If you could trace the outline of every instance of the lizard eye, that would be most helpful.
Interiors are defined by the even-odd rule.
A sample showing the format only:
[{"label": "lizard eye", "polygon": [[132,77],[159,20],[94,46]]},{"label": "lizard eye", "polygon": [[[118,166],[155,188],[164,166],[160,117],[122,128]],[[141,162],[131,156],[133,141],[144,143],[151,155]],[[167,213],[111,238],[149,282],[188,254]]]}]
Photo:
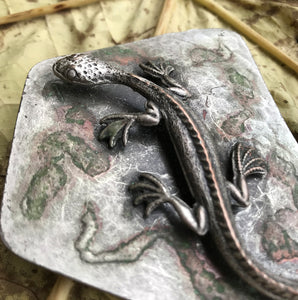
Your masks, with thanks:
[{"label": "lizard eye", "polygon": [[67,78],[70,80],[72,80],[76,78],[77,76],[77,72],[73,69],[69,69],[66,74]]}]

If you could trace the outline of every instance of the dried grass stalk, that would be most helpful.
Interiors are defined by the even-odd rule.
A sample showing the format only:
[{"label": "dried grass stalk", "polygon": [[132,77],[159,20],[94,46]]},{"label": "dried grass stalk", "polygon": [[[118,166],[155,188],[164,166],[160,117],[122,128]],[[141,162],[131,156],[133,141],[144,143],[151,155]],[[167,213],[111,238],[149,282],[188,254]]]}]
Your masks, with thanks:
[{"label": "dried grass stalk", "polygon": [[98,2],[98,0],[67,0],[58,3],[45,6],[13,14],[2,17],[0,17],[0,25],[2,25],[16,22],[23,21],[50,14],[58,12],[62,10],[79,7],[82,6],[96,2]]},{"label": "dried grass stalk", "polygon": [[298,64],[282,51],[276,47],[273,43],[270,42],[250,27],[234,16],[218,4],[211,0],[194,0],[212,12],[220,17],[225,21],[232,26],[239,32],[254,42],[270,54],[275,58],[286,65],[297,73],[298,73]]}]

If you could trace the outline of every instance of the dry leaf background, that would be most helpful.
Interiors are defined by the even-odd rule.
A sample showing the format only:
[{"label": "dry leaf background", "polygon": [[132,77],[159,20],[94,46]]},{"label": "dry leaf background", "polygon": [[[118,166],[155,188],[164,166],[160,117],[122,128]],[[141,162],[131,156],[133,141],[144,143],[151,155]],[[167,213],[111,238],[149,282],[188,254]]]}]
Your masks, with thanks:
[{"label": "dry leaf background", "polygon": [[[157,0],[105,0],[94,4],[49,15],[32,20],[9,25],[0,25],[0,199],[3,189],[8,159],[9,147],[13,137],[13,132],[24,83],[28,72],[32,66],[41,61],[53,57],[72,53],[92,50],[151,37],[155,30],[163,5],[163,1]],[[217,2],[281,49],[294,60],[298,60],[298,2],[294,0],[218,0]],[[56,279],[57,275],[27,262],[15,256],[4,245],[0,244],[0,299],[45,299],[50,292]],[[246,40],[248,46],[258,66],[267,86],[292,132],[298,138],[298,100],[297,75],[264,52],[256,45]],[[178,32],[196,28],[225,28],[234,30],[226,23],[193,1],[189,0],[178,0],[168,27],[168,32]],[[0,16],[6,15],[54,3],[60,1],[32,0],[0,0]],[[75,284],[68,299],[81,299],[90,300],[115,298],[80,284]]]}]

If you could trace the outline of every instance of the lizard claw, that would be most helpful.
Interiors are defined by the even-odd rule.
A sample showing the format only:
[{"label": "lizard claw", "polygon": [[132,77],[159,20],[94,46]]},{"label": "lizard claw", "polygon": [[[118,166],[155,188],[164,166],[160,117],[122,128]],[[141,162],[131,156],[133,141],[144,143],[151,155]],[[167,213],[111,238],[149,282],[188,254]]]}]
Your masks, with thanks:
[{"label": "lizard claw", "polygon": [[140,66],[144,72],[154,78],[156,78],[160,79],[163,84],[167,87],[167,89],[176,94],[184,98],[187,98],[191,96],[191,95],[187,89],[186,89],[175,80],[171,75],[171,73],[175,70],[173,66],[165,63],[166,62],[158,62],[154,63],[149,61],[146,63],[141,63]]},{"label": "lizard claw", "polygon": [[138,205],[142,203],[151,201],[147,206],[145,214],[149,216],[153,210],[157,208],[161,204],[166,202],[170,202],[171,197],[169,193],[161,181],[154,176],[148,173],[141,173],[138,182],[132,183],[129,187],[130,191],[137,192],[140,194],[134,199],[134,205]]},{"label": "lizard claw", "polygon": [[135,121],[135,120],[134,116],[126,116],[120,115],[114,114],[116,115],[111,115],[107,116],[100,120],[100,123],[106,125],[101,132],[98,137],[99,140],[109,139],[108,144],[110,148],[114,147],[121,136],[121,131],[122,133],[122,140],[124,147],[127,143],[129,130]]},{"label": "lizard claw", "polygon": [[149,61],[144,64],[142,63],[141,62],[140,66],[146,74],[147,74],[153,77],[162,79],[164,76],[168,76],[174,71],[174,67],[170,65],[167,65],[163,62],[151,63],[153,62]]},{"label": "lizard claw", "polygon": [[238,204],[238,205],[247,207],[250,203],[249,198],[248,186],[247,185],[246,178],[252,175],[256,175],[265,176],[267,172],[267,166],[265,162],[258,154],[255,148],[250,147],[246,146],[241,143],[237,143],[234,148],[232,155],[232,165],[234,177],[233,178],[233,182],[227,182],[227,188],[230,190],[231,194]]},{"label": "lizard claw", "polygon": [[255,148],[250,147],[246,146],[241,143],[237,143],[232,153],[232,159],[234,174],[235,175],[239,174],[245,178],[249,176],[254,174],[257,175],[265,176],[267,172],[267,167],[265,162],[258,154]]},{"label": "lizard claw", "polygon": [[200,235],[204,235],[208,230],[208,218],[206,209],[202,205],[197,205],[194,210],[187,205],[184,201],[170,193],[159,179],[152,175],[147,173],[141,173],[139,181],[134,183],[130,186],[130,190],[134,192],[138,192],[139,194],[134,200],[134,204],[138,205],[144,202],[148,202],[145,211],[145,215],[148,216],[159,206],[164,203],[169,203],[184,222],[195,232]]}]

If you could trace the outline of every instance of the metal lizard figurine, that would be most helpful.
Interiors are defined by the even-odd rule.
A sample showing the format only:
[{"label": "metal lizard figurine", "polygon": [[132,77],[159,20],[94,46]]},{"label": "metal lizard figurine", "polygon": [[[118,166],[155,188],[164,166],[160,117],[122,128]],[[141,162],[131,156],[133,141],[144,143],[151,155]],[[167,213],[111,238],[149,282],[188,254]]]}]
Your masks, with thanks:
[{"label": "metal lizard figurine", "polygon": [[154,78],[160,79],[164,87],[159,86],[151,81],[137,75],[125,72],[94,57],[82,54],[76,54],[59,59],[53,66],[54,73],[62,80],[73,84],[96,85],[115,83],[128,86],[146,98],[145,112],[108,115],[100,121],[107,126],[99,134],[99,139],[109,139],[109,147],[114,147],[122,134],[123,145],[127,143],[129,130],[134,123],[138,123],[144,126],[157,126],[163,118],[192,195],[197,202],[192,209],[182,200],[171,194],[158,178],[148,173],[141,173],[139,181],[131,185],[131,190],[143,192],[134,199],[135,205],[148,201],[146,212],[147,216],[162,203],[170,203],[187,226],[200,235],[204,235],[209,230],[216,245],[229,265],[242,279],[265,295],[275,299],[298,299],[298,289],[293,287],[293,283],[285,279],[281,280],[278,275],[265,272],[263,268],[251,261],[241,243],[235,228],[231,197],[242,206],[250,205],[246,177],[255,174],[266,174],[266,164],[257,154],[256,150],[239,143],[234,148],[232,153],[233,183],[229,182],[223,174],[216,150],[204,125],[183,103],[183,98],[189,97],[190,93],[171,77],[172,67],[163,63],[157,64],[150,63],[140,65],[144,72]]}]

